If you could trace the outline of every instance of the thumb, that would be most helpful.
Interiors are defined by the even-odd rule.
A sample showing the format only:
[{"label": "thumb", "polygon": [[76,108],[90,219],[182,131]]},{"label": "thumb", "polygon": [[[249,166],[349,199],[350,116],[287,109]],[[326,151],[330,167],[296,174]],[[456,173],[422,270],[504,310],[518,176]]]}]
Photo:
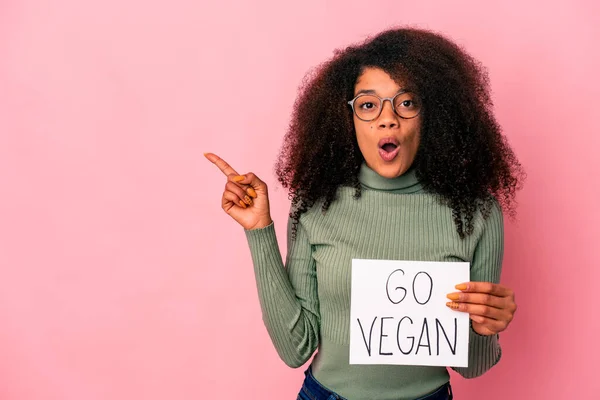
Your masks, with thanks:
[{"label": "thumb", "polygon": [[253,173],[250,172],[244,175],[235,178],[239,179],[234,179],[237,183],[251,186],[247,190],[248,194],[252,197],[257,197],[256,194],[258,193],[267,194],[267,185]]}]

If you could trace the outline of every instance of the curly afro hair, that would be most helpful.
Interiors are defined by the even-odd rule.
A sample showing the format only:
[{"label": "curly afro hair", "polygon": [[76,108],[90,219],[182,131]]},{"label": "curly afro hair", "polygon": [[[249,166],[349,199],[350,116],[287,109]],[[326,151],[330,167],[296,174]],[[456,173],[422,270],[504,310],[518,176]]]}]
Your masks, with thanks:
[{"label": "curly afro hair", "polygon": [[317,202],[323,200],[323,213],[327,210],[336,197],[337,189],[342,185],[356,188],[355,198],[360,198],[361,192],[358,174],[364,159],[358,147],[351,109],[346,102],[354,97],[355,82],[366,67],[376,67],[385,71],[396,81],[408,82],[422,97],[423,110],[420,143],[413,166],[426,191],[435,195],[451,208],[457,231],[461,238],[472,233],[474,216],[478,210],[487,218],[495,198],[510,215],[514,215],[514,197],[524,177],[522,168],[502,133],[493,113],[487,73],[481,64],[450,40],[439,34],[421,29],[406,28],[387,30],[364,42],[335,52],[332,58],[307,75],[300,88],[290,123],[275,168],[280,183],[289,190],[292,206],[293,234],[296,229],[299,217]]}]

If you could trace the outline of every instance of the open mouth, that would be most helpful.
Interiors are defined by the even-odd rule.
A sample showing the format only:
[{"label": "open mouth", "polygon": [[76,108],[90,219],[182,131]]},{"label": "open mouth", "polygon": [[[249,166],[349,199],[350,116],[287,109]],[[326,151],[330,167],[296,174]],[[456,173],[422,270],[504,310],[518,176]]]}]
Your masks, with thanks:
[{"label": "open mouth", "polygon": [[394,137],[385,138],[380,140],[378,144],[379,149],[379,153],[381,157],[384,161],[391,161],[395,159],[399,152],[400,146],[398,141]]},{"label": "open mouth", "polygon": [[392,143],[386,143],[381,147],[384,151],[389,153],[390,152],[394,151],[398,146]]}]

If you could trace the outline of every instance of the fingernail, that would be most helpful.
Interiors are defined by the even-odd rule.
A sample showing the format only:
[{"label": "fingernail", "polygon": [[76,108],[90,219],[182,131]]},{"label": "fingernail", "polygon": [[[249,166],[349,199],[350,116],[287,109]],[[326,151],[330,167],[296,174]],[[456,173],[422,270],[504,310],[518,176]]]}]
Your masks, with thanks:
[{"label": "fingernail", "polygon": [[244,208],[245,210],[247,207],[247,206],[241,199],[239,202],[240,206]]},{"label": "fingernail", "polygon": [[251,205],[252,203],[252,201],[249,196],[245,196],[243,200],[244,200],[244,201],[247,205]]},{"label": "fingernail", "polygon": [[460,294],[458,293],[452,293],[447,295],[447,298],[451,300],[459,300],[460,298]]},{"label": "fingernail", "polygon": [[257,196],[257,195],[254,189],[250,187],[246,190],[249,195],[254,198],[258,197]]},{"label": "fingernail", "polygon": [[244,180],[245,178],[245,176],[239,175],[234,177],[231,179],[235,182],[240,182]]},{"label": "fingernail", "polygon": [[454,302],[447,302],[446,305],[447,306],[452,309],[454,310],[458,310],[459,306],[459,304]]},{"label": "fingernail", "polygon": [[459,290],[466,290],[468,288],[467,284],[458,284],[460,285],[456,285],[455,288]]}]

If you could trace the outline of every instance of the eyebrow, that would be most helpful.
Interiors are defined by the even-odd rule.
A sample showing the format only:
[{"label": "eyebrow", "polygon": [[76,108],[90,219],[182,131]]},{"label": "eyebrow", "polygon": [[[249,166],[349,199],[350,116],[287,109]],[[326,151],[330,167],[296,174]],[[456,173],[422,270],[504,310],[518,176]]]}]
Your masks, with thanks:
[{"label": "eyebrow", "polygon": [[[365,89],[358,91],[355,95],[355,97],[361,94],[377,94],[375,90],[371,89]],[[407,88],[401,88],[394,94],[396,95],[403,92],[410,92],[411,90]]]}]

